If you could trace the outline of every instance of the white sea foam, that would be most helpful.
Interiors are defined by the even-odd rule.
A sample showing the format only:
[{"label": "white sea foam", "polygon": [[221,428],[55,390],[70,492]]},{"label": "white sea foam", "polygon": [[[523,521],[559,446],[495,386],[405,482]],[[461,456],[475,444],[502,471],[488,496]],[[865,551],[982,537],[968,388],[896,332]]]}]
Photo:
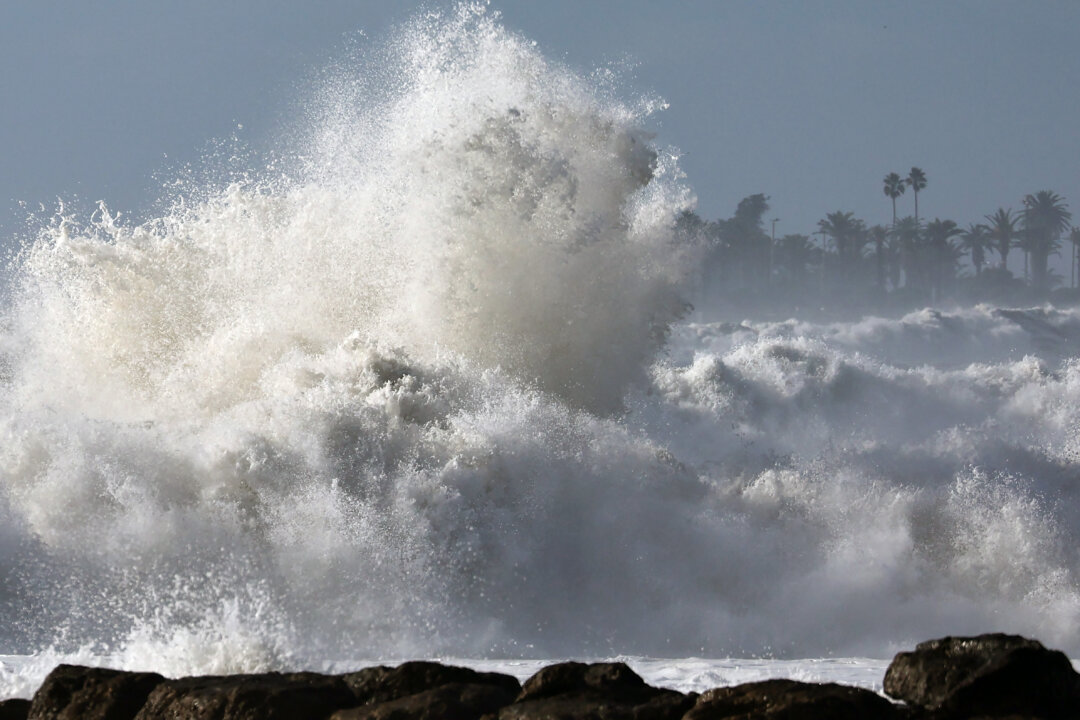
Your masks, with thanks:
[{"label": "white sea foam", "polygon": [[3,328],[0,397],[0,651],[48,657],[91,658],[172,674],[322,666],[327,658],[668,656],[884,656],[931,636],[997,630],[1027,633],[1074,654],[1080,651],[1078,440],[1080,313],[1074,310],[976,308],[843,323],[706,323],[683,320],[680,294],[694,249],[676,245],[673,221],[691,200],[671,151],[656,146],[642,127],[655,102],[627,103],[546,58],[481,7],[464,6],[449,14],[425,16],[329,79],[313,101],[298,166],[180,195],[159,218],[133,226],[103,208],[87,221],[58,217],[23,254]]},{"label": "white sea foam", "polygon": [[[836,682],[882,692],[882,681],[887,665],[886,661],[863,658],[843,658],[788,660],[737,659],[669,659],[634,657],[615,657],[611,658],[583,658],[587,661],[624,661],[649,684],[685,692],[701,692],[713,688],[774,678],[787,678],[808,682]],[[93,665],[116,666],[124,663],[121,659],[88,655],[60,655],[45,653],[33,657],[0,655],[0,692],[6,697],[30,697],[51,669],[59,662],[76,662]],[[482,672],[498,672],[514,676],[522,683],[544,667],[560,660],[521,660],[458,658],[438,658],[446,664],[469,667]],[[385,658],[378,661],[327,662],[314,669],[328,673],[346,673],[377,664],[397,665],[399,661]],[[149,667],[161,669],[160,660]],[[165,667],[167,677],[171,668]]]}]

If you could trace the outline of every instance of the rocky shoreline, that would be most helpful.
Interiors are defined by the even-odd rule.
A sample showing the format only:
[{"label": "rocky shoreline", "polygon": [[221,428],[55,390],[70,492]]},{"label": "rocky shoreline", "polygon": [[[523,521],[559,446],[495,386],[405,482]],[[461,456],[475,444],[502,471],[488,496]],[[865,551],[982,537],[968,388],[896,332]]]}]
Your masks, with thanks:
[{"label": "rocky shoreline", "polygon": [[886,671],[883,690],[892,700],[865,689],[829,683],[810,683],[779,679],[718,688],[698,694],[650,687],[624,663],[559,663],[545,667],[522,684],[513,676],[427,662],[408,662],[396,667],[373,667],[337,676],[303,672],[167,679],[157,674],[63,665],[54,668],[31,700],[12,699],[0,702],[0,720],[302,720],[700,720],[723,719],[757,720],[864,719],[950,720],[964,718],[1080,718],[1080,678],[1065,655],[1021,636],[993,634],[974,637],[951,637],[920,643],[913,651],[899,653]]}]

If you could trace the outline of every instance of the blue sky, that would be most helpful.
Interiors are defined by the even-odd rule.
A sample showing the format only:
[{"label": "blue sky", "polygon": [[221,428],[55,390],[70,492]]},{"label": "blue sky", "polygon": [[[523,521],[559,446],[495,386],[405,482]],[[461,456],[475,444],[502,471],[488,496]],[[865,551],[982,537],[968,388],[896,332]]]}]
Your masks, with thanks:
[{"label": "blue sky", "polygon": [[[1001,206],[1019,208],[1022,195],[1049,188],[1063,195],[1080,217],[1080,92],[1080,3],[1066,0],[871,3],[840,0],[828,2],[594,0],[492,1],[508,26],[537,41],[546,54],[586,73],[602,65],[634,61],[627,92],[655,92],[671,104],[657,120],[658,141],[681,149],[683,165],[705,218],[728,217],[741,197],[760,191],[770,195],[778,233],[811,232],[827,211],[850,210],[870,223],[889,221],[892,211],[880,185],[884,174],[918,165],[926,171],[930,184],[920,196],[920,216],[948,218],[964,226]],[[115,0],[105,3],[16,0],[6,5],[0,29],[0,232],[9,240],[26,216],[16,201],[53,206],[57,197],[106,200],[113,209],[136,212],[150,205],[174,166],[197,159],[216,138],[228,137],[243,123],[243,139],[256,147],[270,143],[295,112],[306,82],[363,33],[376,40],[419,8],[420,3],[253,0]],[[900,213],[911,213],[911,193],[900,200]]]}]

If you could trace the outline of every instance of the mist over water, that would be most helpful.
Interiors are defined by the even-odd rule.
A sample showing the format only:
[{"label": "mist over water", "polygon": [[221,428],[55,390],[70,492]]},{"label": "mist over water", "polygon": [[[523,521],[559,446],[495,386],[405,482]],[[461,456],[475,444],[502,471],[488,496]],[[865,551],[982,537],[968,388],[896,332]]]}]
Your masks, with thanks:
[{"label": "mist over water", "polygon": [[932,636],[995,630],[1023,632],[1080,653],[1080,518],[1074,489],[1080,468],[1080,312],[980,307],[853,322],[721,320],[724,308],[689,310],[696,251],[677,242],[674,220],[694,201],[675,156],[643,130],[659,101],[619,99],[601,74],[587,79],[551,61],[481,7],[464,7],[418,18],[356,62],[333,69],[310,103],[291,163],[221,187],[184,188],[159,217],[134,226],[103,207],[89,219],[59,218],[20,257],[0,350],[0,652],[109,655],[122,664],[174,674],[314,666],[327,658],[641,656],[886,654]]}]

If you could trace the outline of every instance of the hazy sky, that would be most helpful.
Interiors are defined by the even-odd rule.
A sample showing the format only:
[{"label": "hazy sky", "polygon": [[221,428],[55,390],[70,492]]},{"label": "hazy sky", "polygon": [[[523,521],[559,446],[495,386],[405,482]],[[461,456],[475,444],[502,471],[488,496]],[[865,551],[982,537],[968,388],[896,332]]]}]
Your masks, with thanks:
[{"label": "hazy sky", "polygon": [[[881,189],[884,174],[920,165],[930,181],[920,198],[920,216],[951,218],[964,226],[1001,206],[1018,208],[1023,195],[1049,188],[1064,196],[1080,218],[1080,33],[1080,1],[1005,1],[825,2],[594,0],[492,0],[507,25],[536,41],[547,54],[583,71],[630,59],[637,64],[631,87],[657,93],[671,103],[659,120],[659,142],[681,148],[684,168],[699,197],[699,213],[708,218],[729,216],[740,198],[759,191],[770,195],[778,234],[814,231],[817,220],[833,210],[852,211],[870,223],[890,221],[891,208]],[[215,138],[228,137],[241,122],[245,140],[258,147],[289,121],[305,82],[362,31],[374,40],[414,12],[421,3],[318,0],[303,3],[274,0],[110,0],[106,2],[9,0],[0,27],[0,231],[9,239],[25,215],[15,201],[54,205],[56,196],[104,199],[116,210],[139,210],[160,194],[171,164],[197,159]],[[911,193],[900,199],[900,214],[911,214]]]}]

